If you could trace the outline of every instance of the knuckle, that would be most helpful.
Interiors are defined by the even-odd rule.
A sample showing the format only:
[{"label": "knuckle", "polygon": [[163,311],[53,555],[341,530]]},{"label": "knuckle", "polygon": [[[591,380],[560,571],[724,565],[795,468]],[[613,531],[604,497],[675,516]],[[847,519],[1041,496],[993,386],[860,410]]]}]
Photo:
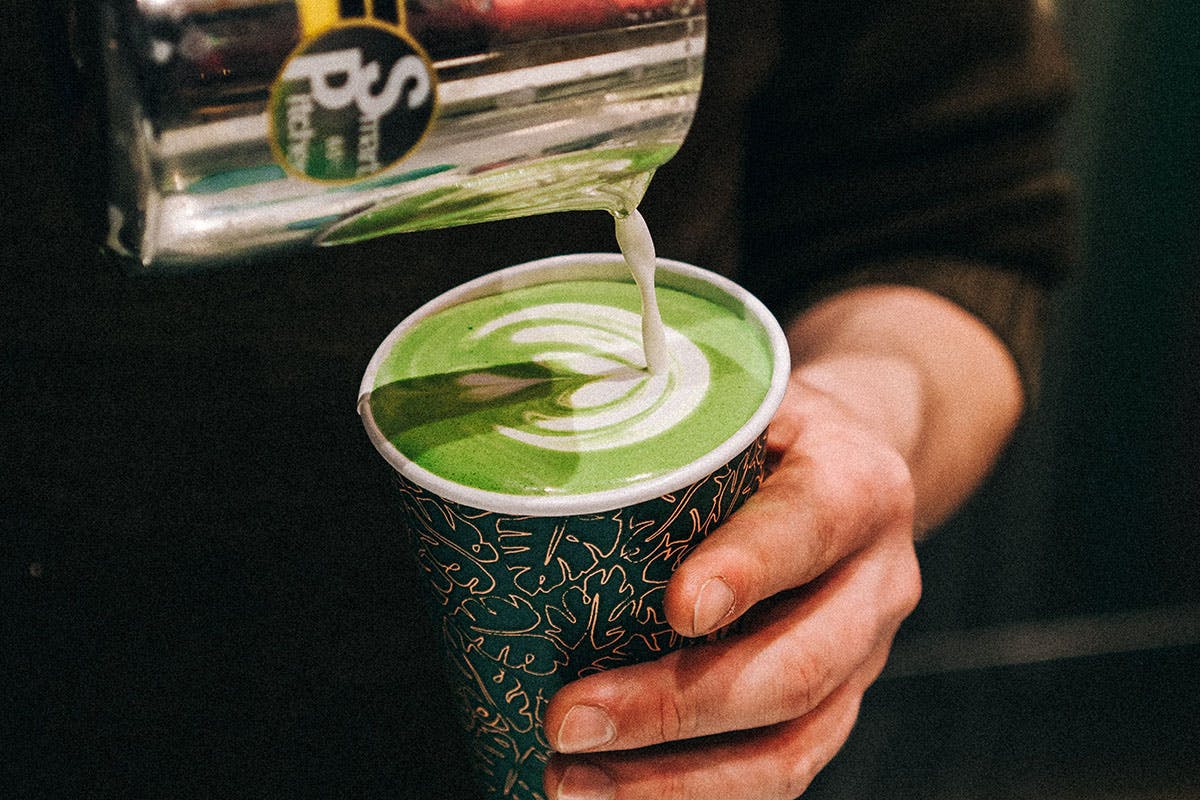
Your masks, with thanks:
[{"label": "knuckle", "polygon": [[904,458],[897,451],[888,449],[875,462],[871,480],[883,512],[892,519],[902,519],[909,522],[915,517],[915,489],[910,468]]},{"label": "knuckle", "polygon": [[793,657],[788,665],[786,680],[782,688],[781,705],[791,716],[796,717],[803,715],[817,706],[824,695],[829,673],[829,667],[825,660],[806,650]]},{"label": "knuckle", "polygon": [[664,691],[657,696],[657,717],[659,742],[670,742],[691,738],[696,734],[698,723],[695,711],[691,705],[676,692]]},{"label": "knuckle", "polygon": [[921,598],[923,591],[923,584],[918,561],[914,551],[909,549],[902,568],[903,572],[898,584],[900,588],[900,610],[905,617],[916,608]]},{"label": "knuckle", "polygon": [[673,774],[665,778],[654,793],[655,800],[692,800],[694,796],[691,792],[687,783],[682,776]]},{"label": "knuckle", "polygon": [[781,782],[777,795],[782,798],[794,798],[804,793],[808,788],[821,766],[814,763],[815,759],[808,754],[797,757],[793,757],[786,766],[786,768],[779,771]]},{"label": "knuckle", "polygon": [[775,784],[772,788],[771,797],[788,798],[796,798],[806,791],[818,772],[823,768],[824,763],[811,748],[799,746],[794,742],[790,742],[777,754],[771,773],[775,779]]},{"label": "knuckle", "polygon": [[805,792],[818,773],[833,759],[848,737],[857,715],[858,703],[854,703],[839,715],[836,732],[822,737],[814,742],[805,737],[805,726],[791,724],[791,731],[786,736],[775,767],[781,786],[780,797],[793,798]]},{"label": "knuckle", "polygon": [[904,532],[898,532],[894,540],[895,547],[898,551],[891,559],[886,575],[886,597],[890,602],[884,608],[891,608],[897,618],[904,618],[915,609],[921,598],[923,591],[923,584],[920,567],[913,540]]},{"label": "knuckle", "polygon": [[869,530],[899,522],[910,526],[915,517],[916,494],[912,475],[907,462],[898,451],[875,442],[858,441],[846,443],[844,458],[815,460],[810,464],[809,479],[813,496],[824,512],[818,517],[824,521],[814,533],[825,546],[832,546],[844,530]]}]

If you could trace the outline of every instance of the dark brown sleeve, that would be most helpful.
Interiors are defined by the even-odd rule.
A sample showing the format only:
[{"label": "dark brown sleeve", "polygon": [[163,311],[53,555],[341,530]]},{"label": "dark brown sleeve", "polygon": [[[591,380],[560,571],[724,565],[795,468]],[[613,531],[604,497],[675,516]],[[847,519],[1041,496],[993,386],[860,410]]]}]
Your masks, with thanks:
[{"label": "dark brown sleeve", "polygon": [[781,314],[791,314],[832,293],[864,283],[900,283],[926,288],[959,303],[989,325],[1013,352],[1029,398],[1036,397],[1047,292],[1064,278],[1074,251],[1071,182],[1057,169],[1057,124],[1071,97],[1071,80],[1053,23],[1032,0],[889,0],[873,3],[790,3],[785,6],[780,66],[753,108],[747,153],[744,282]]}]

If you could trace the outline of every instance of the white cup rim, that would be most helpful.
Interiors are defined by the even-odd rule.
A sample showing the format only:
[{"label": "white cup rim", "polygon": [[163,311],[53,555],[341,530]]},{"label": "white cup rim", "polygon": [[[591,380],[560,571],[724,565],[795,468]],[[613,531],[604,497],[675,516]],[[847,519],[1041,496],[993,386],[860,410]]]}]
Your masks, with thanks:
[{"label": "white cup rim", "polygon": [[370,440],[392,468],[405,478],[447,500],[481,510],[523,516],[571,516],[604,512],[655,499],[692,485],[733,460],[762,434],[781,403],[791,370],[787,340],[777,320],[760,300],[736,283],[716,273],[679,261],[657,258],[656,284],[690,291],[728,305],[730,301],[740,305],[759,326],[768,341],[773,360],[772,375],[766,395],[755,413],[733,435],[698,459],[682,467],[629,486],[593,492],[562,495],[512,495],[473,488],[436,475],[407,458],[383,434],[373,419],[369,399],[378,372],[397,340],[420,321],[450,306],[515,288],[567,279],[632,279],[621,255],[613,253],[579,253],[540,259],[495,271],[460,285],[425,303],[394,328],[378,347],[366,369],[360,386],[357,407]]}]

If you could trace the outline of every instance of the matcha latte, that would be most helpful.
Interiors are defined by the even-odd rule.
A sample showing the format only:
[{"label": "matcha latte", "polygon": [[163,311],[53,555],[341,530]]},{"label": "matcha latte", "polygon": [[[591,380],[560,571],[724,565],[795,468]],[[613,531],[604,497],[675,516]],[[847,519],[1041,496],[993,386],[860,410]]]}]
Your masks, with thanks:
[{"label": "matcha latte", "polygon": [[765,313],[753,298],[726,280],[686,265],[660,259],[656,293],[666,333],[667,364],[653,372],[645,367],[640,293],[620,255],[587,255],[549,259],[488,275],[418,309],[382,344],[364,379],[359,405],[375,444],[403,475],[449,499],[490,510],[553,514],[604,510],[681,489],[746,447],[766,425],[761,413],[778,405],[779,331],[763,322]]},{"label": "matcha latte", "polygon": [[447,292],[411,314],[381,343],[363,378],[357,405],[370,439],[396,473],[405,530],[428,585],[457,709],[482,797],[492,800],[546,800],[541,781],[550,751],[542,727],[545,704],[565,682],[605,669],[651,660],[684,644],[666,620],[661,601],[671,576],[691,550],[757,490],[766,472],[766,427],[782,399],[789,372],[786,339],[772,315],[746,291],[713,273],[654,256],[636,217],[633,226],[620,227],[625,254],[580,254],[547,259],[497,271]]}]

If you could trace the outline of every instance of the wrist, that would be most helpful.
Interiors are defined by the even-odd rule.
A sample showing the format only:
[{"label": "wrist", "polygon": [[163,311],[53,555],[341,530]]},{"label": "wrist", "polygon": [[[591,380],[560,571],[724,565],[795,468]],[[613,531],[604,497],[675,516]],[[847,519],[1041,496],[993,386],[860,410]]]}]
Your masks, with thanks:
[{"label": "wrist", "polygon": [[1010,436],[1023,408],[1023,394],[1015,363],[1003,343],[978,319],[943,297],[912,287],[880,285],[855,288],[830,297],[799,316],[787,328],[793,355],[793,380],[830,398],[901,455],[910,468],[916,496],[918,528],[934,527],[950,515],[984,479]]},{"label": "wrist", "polygon": [[919,369],[911,362],[901,357],[860,352],[830,354],[797,364],[793,368],[792,379],[803,391],[819,393],[873,433],[910,463],[920,446],[927,407],[927,390]]}]

